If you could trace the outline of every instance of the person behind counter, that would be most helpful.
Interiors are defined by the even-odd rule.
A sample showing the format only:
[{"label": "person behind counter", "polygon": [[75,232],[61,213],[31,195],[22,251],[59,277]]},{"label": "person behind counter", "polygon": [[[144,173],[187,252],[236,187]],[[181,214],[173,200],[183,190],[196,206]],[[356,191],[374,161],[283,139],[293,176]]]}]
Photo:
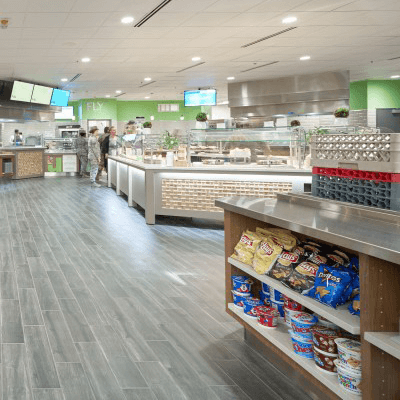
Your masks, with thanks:
[{"label": "person behind counter", "polygon": [[80,130],[79,132],[79,136],[76,141],[77,151],[77,155],[80,162],[80,176],[83,177],[86,175],[88,160],[88,142],[86,136],[86,131],[84,130]]},{"label": "person behind counter", "polygon": [[99,166],[101,154],[100,153],[100,145],[98,140],[99,134],[99,130],[96,128],[92,128],[90,131],[91,136],[89,137],[88,148],[88,158],[91,164],[90,177],[92,186],[97,188],[102,186],[96,183],[96,178]]},{"label": "person behind counter", "polygon": [[23,140],[22,133],[21,131],[20,133],[18,129],[15,129],[14,134],[15,135],[11,136],[10,141],[11,144],[17,146],[23,145]]}]

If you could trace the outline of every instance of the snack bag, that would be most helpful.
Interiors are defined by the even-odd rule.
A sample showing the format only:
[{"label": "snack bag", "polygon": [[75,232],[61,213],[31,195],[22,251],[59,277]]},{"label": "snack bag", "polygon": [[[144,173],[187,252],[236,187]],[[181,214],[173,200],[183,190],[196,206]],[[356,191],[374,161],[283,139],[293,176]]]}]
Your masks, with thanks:
[{"label": "snack bag", "polygon": [[355,296],[352,302],[349,306],[348,308],[351,314],[356,315],[360,315],[360,294],[359,294]]},{"label": "snack bag", "polygon": [[306,260],[308,261],[319,266],[319,265],[328,263],[327,262],[327,258],[319,254],[315,253],[314,253]]},{"label": "snack bag", "polygon": [[320,254],[322,250],[321,249],[320,247],[316,246],[313,244],[303,243],[301,246],[304,250],[305,251],[304,256],[307,258],[311,257],[315,254],[316,255]]},{"label": "snack bag", "polygon": [[337,253],[327,254],[327,259],[328,259],[326,264],[327,264],[330,266],[334,266],[336,267],[348,265],[349,264],[344,261],[346,260],[337,254]]},{"label": "snack bag", "polygon": [[273,236],[276,238],[278,242],[282,244],[285,250],[290,251],[292,250],[295,245],[296,247],[297,241],[297,240],[294,236],[290,234],[290,232],[282,229],[276,228],[270,228],[266,229],[260,228],[256,228],[257,235],[258,234],[264,236]]},{"label": "snack bag", "polygon": [[302,294],[306,294],[314,287],[315,277],[319,267],[315,264],[308,261],[305,261],[298,265],[295,269],[293,273],[285,282],[286,284],[294,290]]},{"label": "snack bag", "polygon": [[338,304],[340,304],[343,297],[344,293],[352,281],[352,278],[349,272],[333,267],[326,265],[321,265],[318,270],[315,281],[315,286],[309,295],[322,303],[330,306],[336,308]]},{"label": "snack bag", "polygon": [[240,240],[236,246],[235,245],[234,253],[231,257],[240,261],[248,265],[251,265],[253,260],[254,254],[257,248],[261,241],[261,238],[256,234],[249,231],[245,231],[242,235]]},{"label": "snack bag", "polygon": [[282,252],[282,247],[274,241],[272,237],[267,237],[262,240],[257,249],[255,253],[252,265],[255,271],[259,274],[266,274],[272,267],[274,265],[277,258]]},{"label": "snack bag", "polygon": [[293,272],[294,269],[298,264],[300,260],[300,256],[298,252],[293,252],[283,251],[278,258],[275,264],[269,272],[268,275],[277,280],[282,281],[288,279]]}]

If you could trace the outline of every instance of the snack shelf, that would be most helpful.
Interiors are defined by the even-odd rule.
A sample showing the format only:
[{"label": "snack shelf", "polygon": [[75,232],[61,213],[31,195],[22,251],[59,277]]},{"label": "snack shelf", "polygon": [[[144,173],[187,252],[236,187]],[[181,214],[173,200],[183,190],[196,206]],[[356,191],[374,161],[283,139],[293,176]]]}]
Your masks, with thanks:
[{"label": "snack shelf", "polygon": [[400,360],[400,337],[399,333],[391,332],[364,332],[364,339],[375,346],[394,357]]},{"label": "snack shelf", "polygon": [[256,319],[246,316],[242,310],[236,307],[233,303],[229,303],[228,306],[229,310],[239,317],[265,338],[278,348],[307,371],[341,398],[345,400],[360,400],[361,397],[347,392],[340,388],[337,375],[331,375],[319,370],[316,366],[314,360],[303,358],[294,353],[292,342],[287,327],[281,319],[276,329],[269,329],[262,326],[258,323]]},{"label": "snack shelf", "polygon": [[300,294],[285,286],[280,282],[270,277],[256,273],[251,267],[239,261],[229,257],[228,262],[232,265],[238,268],[247,274],[260,281],[265,283],[306,307],[332,322],[340,327],[353,334],[358,335],[360,334],[360,317],[350,314],[348,308],[348,304],[341,306],[336,309],[332,308],[306,296]]}]

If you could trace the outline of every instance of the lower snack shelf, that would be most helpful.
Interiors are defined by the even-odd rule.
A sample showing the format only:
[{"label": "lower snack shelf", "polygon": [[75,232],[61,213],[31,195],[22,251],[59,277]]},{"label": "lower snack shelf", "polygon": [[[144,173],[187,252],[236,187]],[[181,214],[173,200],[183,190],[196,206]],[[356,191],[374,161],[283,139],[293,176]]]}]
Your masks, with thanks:
[{"label": "lower snack shelf", "polygon": [[360,400],[361,396],[354,395],[343,390],[339,385],[337,376],[328,374],[318,369],[315,364],[314,360],[311,360],[300,357],[294,353],[291,337],[288,332],[288,327],[283,322],[279,323],[277,329],[268,329],[259,324],[256,319],[251,318],[244,314],[243,310],[236,307],[233,303],[229,303],[228,306],[229,310],[236,315],[270,342],[292,359],[313,376],[343,400]]}]

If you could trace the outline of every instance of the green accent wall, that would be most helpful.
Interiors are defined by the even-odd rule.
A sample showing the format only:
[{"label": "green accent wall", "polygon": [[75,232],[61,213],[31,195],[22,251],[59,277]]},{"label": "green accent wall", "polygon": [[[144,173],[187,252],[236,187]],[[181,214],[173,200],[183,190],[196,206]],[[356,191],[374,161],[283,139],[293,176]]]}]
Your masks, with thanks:
[{"label": "green accent wall", "polygon": [[[197,114],[202,111],[202,107],[185,107],[183,101],[172,100],[146,101],[125,101],[114,99],[109,99],[98,98],[94,99],[84,99],[77,101],[70,101],[69,105],[74,107],[74,114],[77,122],[79,119],[79,106],[82,105],[82,120],[93,119],[109,119],[121,121],[126,121],[134,119],[137,117],[145,117],[146,121],[150,121],[150,116],[154,116],[155,120],[180,120],[181,115],[186,120],[195,120]],[[179,104],[179,112],[158,112],[158,104]]]},{"label": "green accent wall", "polygon": [[359,110],[368,109],[368,81],[360,81],[356,82],[350,82],[350,110]]},{"label": "green accent wall", "polygon": [[370,80],[366,81],[350,82],[350,109],[354,110],[369,109],[371,110],[381,108],[400,108],[400,80]]}]

